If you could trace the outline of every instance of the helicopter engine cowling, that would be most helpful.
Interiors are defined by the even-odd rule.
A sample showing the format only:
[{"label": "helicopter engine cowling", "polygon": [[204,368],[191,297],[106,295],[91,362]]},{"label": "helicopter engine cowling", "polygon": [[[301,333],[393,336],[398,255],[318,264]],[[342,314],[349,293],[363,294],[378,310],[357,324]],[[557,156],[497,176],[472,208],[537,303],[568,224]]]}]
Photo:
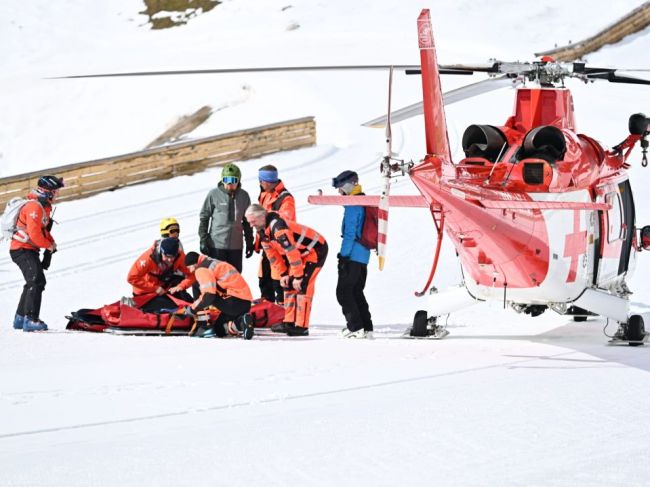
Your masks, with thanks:
[{"label": "helicopter engine cowling", "polygon": [[462,140],[462,147],[466,157],[482,157],[495,163],[500,154],[505,152],[507,141],[503,133],[498,129],[490,125],[470,125],[464,132]]},{"label": "helicopter engine cowling", "polygon": [[566,141],[563,132],[556,127],[549,125],[534,128],[528,132],[524,139],[523,147],[526,157],[534,157],[542,159],[552,163],[558,160],[562,160],[566,151]]}]

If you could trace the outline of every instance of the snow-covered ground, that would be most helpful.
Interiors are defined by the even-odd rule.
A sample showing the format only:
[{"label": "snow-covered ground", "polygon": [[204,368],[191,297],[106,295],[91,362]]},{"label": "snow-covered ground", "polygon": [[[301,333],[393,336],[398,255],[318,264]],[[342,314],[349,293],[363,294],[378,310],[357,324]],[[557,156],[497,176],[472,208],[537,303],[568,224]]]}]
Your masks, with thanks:
[{"label": "snow-covered ground", "polygon": [[[98,307],[130,292],[124,278],[134,258],[154,240],[161,217],[179,217],[185,249],[197,248],[198,210],[208,190],[216,184],[220,170],[140,186],[58,205],[55,232],[60,249],[48,274],[42,316],[54,331],[43,335],[12,331],[11,322],[23,280],[5,250],[0,262],[0,486],[189,485],[647,485],[650,479],[647,456],[650,371],[648,347],[607,347],[600,318],[577,324],[549,312],[531,320],[487,303],[448,317],[449,338],[438,342],[397,339],[422,304],[412,294],[425,283],[433,253],[434,231],[429,216],[417,210],[391,209],[388,267],[380,274],[373,259],[366,291],[377,328],[377,340],[352,342],[336,338],[343,321],[334,294],[341,208],[307,206],[306,198],[345,168],[358,171],[367,194],[378,191],[377,161],[383,149],[383,133],[359,127],[361,123],[385,112],[387,74],[314,73],[73,80],[51,80],[46,77],[99,72],[264,65],[418,63],[415,21],[422,7],[430,8],[441,63],[482,62],[488,59],[529,60],[533,52],[587,37],[638,5],[635,1],[458,1],[454,2],[326,1],[229,0],[178,29],[149,31],[137,0],[1,2],[0,8],[0,176],[140,150],[180,117],[208,103],[219,110],[193,136],[209,135],[305,115],[317,116],[318,146],[241,163],[244,187],[257,197],[256,168],[274,162],[297,199],[299,219],[323,233],[331,244],[332,257],[319,277],[310,338],[262,337],[253,341],[113,336],[63,332],[66,313],[82,307]],[[611,146],[626,137],[628,114],[650,110],[645,86],[572,83],[579,129]],[[452,147],[458,155],[462,132],[469,123],[503,123],[512,109],[513,92],[505,90],[453,105],[447,110]],[[645,68],[650,39],[647,31],[588,56],[592,64]],[[394,126],[395,148],[406,158],[418,159],[424,151],[422,120],[417,118]],[[638,151],[631,157],[638,225],[646,224],[649,202],[650,169],[641,169]],[[649,262],[642,253],[632,286],[634,307],[650,303]],[[394,87],[395,108],[420,100],[420,78],[398,75]],[[446,241],[436,287],[457,283],[460,273],[450,244]],[[257,257],[245,262],[244,274],[255,290]],[[466,77],[445,77],[446,90],[470,82]],[[416,191],[406,179],[393,186],[396,194]]]}]

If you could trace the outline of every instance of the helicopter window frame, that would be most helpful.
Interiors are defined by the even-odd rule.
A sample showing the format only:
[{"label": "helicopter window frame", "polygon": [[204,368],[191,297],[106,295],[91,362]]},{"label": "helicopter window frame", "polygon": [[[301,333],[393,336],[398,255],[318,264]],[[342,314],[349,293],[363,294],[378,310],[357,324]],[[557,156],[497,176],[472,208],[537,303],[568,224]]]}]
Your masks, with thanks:
[{"label": "helicopter window frame", "polygon": [[625,238],[623,220],[623,210],[621,197],[619,192],[615,191],[607,194],[605,198],[606,203],[612,207],[607,212],[608,234],[607,238],[609,243],[611,243]]}]

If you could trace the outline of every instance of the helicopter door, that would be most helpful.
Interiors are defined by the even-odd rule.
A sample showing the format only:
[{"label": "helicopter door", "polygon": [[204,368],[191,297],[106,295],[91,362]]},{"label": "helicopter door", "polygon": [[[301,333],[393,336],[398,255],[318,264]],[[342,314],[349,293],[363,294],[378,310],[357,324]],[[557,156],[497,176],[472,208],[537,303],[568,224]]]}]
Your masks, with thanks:
[{"label": "helicopter door", "polygon": [[610,190],[605,196],[605,202],[611,206],[609,210],[602,213],[601,224],[600,246],[601,250],[599,262],[597,284],[604,287],[618,281],[617,277],[622,275],[628,270],[631,252],[631,248],[634,231],[634,205],[629,181],[625,181],[619,184],[611,186]]},{"label": "helicopter door", "polygon": [[623,230],[623,239],[618,271],[619,275],[626,273],[629,269],[635,225],[635,208],[630,184],[628,179],[619,184],[619,192],[622,206]]}]

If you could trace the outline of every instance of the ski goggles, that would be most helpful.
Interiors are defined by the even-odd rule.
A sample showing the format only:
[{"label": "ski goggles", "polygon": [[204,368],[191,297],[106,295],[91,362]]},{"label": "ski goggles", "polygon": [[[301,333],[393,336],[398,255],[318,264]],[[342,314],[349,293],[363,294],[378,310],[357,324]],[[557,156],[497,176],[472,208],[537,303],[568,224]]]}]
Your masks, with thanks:
[{"label": "ski goggles", "polygon": [[226,184],[236,184],[239,182],[239,178],[235,176],[226,176],[222,178],[223,183]]}]

